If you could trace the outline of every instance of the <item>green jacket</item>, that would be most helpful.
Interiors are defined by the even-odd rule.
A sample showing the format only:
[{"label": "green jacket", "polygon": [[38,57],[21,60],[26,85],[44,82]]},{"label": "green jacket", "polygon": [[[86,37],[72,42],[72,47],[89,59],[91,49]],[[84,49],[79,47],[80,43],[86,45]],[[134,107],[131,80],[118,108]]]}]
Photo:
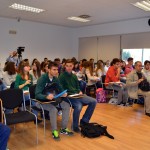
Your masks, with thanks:
[{"label": "green jacket", "polygon": [[[26,80],[22,79],[22,78],[20,74],[17,74],[15,82],[15,88],[20,88],[18,87],[26,82]],[[21,89],[25,91],[28,90],[29,90],[29,88],[33,83],[33,79],[31,74],[29,74],[31,82],[31,84],[28,84]]]},{"label": "green jacket", "polygon": [[47,96],[48,95],[43,94],[43,92],[45,88],[48,83],[57,83],[59,91],[61,92],[64,91],[61,85],[60,84],[60,83],[57,77],[53,77],[52,81],[50,81],[48,74],[47,72],[46,74],[44,74],[38,79],[35,92],[35,97],[36,99],[45,100]]},{"label": "green jacket", "polygon": [[69,74],[68,72],[63,72],[65,73],[62,73],[59,77],[60,82],[64,89],[68,89],[67,90],[68,95],[72,94],[76,94],[80,92],[80,89],[78,80],[76,76],[77,75],[71,74],[73,73]]}]

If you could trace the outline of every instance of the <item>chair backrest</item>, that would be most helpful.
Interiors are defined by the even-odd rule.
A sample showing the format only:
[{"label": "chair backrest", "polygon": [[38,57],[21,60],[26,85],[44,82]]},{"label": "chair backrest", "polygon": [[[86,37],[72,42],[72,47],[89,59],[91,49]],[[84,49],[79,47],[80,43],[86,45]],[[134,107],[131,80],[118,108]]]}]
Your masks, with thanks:
[{"label": "chair backrest", "polygon": [[36,83],[35,85],[31,85],[29,88],[30,97],[31,99],[35,99],[35,95]]},{"label": "chair backrest", "polygon": [[3,123],[3,113],[2,110],[3,112],[2,107],[2,102],[0,98],[0,123]]},{"label": "chair backrest", "polygon": [[102,75],[101,78],[102,85],[103,89],[106,89],[105,85],[105,81],[106,75]]},{"label": "chair backrest", "polygon": [[85,82],[87,83],[88,82],[88,78],[86,74],[85,75]]},{"label": "chair backrest", "polygon": [[20,89],[6,89],[8,90],[0,91],[0,97],[3,103],[3,107],[7,109],[13,109],[20,106],[24,101],[23,91]]},{"label": "chair backrest", "polygon": [[11,83],[10,88],[13,89],[15,88],[15,81]]}]

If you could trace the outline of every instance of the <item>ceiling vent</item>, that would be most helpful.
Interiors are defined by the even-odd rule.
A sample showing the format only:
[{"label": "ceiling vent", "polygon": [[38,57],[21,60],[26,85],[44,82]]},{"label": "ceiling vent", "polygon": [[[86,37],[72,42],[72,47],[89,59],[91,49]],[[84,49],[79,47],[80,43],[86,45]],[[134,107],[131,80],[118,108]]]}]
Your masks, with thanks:
[{"label": "ceiling vent", "polygon": [[92,17],[88,15],[81,15],[77,17],[79,17],[85,19]]}]

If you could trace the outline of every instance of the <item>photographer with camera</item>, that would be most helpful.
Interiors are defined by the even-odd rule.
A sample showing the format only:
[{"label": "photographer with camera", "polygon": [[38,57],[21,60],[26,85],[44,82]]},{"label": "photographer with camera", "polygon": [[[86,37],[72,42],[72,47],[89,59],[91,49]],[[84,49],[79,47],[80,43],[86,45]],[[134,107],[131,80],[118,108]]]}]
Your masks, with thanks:
[{"label": "photographer with camera", "polygon": [[14,52],[10,53],[9,57],[5,60],[8,62],[14,62],[16,67],[18,67],[20,62],[22,59],[22,52],[24,52],[24,48],[26,47],[18,47],[17,51],[12,51]]},{"label": "photographer with camera", "polygon": [[17,66],[18,66],[20,62],[18,59],[18,55],[17,51],[12,51],[14,52],[10,53],[9,57],[5,60],[8,62],[14,62],[16,67]]}]

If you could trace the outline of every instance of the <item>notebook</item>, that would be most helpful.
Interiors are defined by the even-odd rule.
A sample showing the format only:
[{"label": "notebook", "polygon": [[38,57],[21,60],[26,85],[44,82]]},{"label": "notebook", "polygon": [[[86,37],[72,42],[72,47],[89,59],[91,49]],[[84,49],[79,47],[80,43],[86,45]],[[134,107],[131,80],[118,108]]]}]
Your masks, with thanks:
[{"label": "notebook", "polygon": [[54,98],[56,98],[60,97],[64,94],[67,93],[67,90],[64,90],[64,91],[54,96]]}]

